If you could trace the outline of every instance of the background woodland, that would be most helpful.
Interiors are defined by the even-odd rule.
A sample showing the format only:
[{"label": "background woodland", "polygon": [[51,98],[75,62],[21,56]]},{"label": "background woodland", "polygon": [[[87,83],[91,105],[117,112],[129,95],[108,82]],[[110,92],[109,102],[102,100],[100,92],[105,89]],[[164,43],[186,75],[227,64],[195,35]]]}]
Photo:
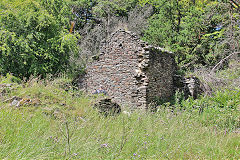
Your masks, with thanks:
[{"label": "background woodland", "polygon": [[[176,61],[182,71],[191,71],[202,66],[208,67],[215,70],[227,65],[229,59],[235,57],[239,51],[240,28],[239,15],[239,2],[231,0],[159,0],[80,0],[77,1],[73,0],[1,0],[0,7],[0,73],[4,75],[11,73],[15,76],[22,78],[24,77],[28,78],[30,75],[46,77],[47,74],[57,74],[65,72],[75,77],[83,69],[91,56],[99,54],[99,49],[102,41],[106,40],[110,34],[120,28],[135,32],[144,40],[151,44],[165,48],[175,53]],[[224,63],[218,64],[225,57]]]}]

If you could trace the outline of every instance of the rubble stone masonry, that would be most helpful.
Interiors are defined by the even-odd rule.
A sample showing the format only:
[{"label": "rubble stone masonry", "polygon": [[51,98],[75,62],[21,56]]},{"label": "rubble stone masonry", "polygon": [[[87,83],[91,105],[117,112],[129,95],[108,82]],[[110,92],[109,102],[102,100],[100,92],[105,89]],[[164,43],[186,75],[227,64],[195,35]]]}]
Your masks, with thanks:
[{"label": "rubble stone masonry", "polygon": [[80,86],[89,93],[95,93],[103,90],[113,101],[123,106],[132,107],[130,108],[146,109],[148,106],[156,97],[161,98],[168,98],[174,94],[173,76],[176,68],[175,66],[173,54],[160,48],[154,47],[139,39],[134,33],[122,30],[118,30],[112,34],[108,40],[102,45],[99,56],[89,63],[86,69],[86,75],[82,77]]}]

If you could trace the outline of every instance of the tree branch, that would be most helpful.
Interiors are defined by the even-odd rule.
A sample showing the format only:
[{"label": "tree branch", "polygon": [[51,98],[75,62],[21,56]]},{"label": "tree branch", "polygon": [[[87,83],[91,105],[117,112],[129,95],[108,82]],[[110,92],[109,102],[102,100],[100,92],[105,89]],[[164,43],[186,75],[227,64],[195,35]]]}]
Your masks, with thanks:
[{"label": "tree branch", "polygon": [[211,73],[215,71],[220,64],[221,66],[221,64],[232,56],[236,54],[240,54],[240,52],[234,52],[232,53],[226,57],[224,58],[219,62],[212,68]]}]

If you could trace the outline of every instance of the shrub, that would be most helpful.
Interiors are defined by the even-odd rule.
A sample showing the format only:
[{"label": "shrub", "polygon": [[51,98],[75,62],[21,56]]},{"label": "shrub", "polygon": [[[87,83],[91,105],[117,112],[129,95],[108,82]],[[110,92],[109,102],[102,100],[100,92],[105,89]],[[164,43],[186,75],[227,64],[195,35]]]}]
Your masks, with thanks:
[{"label": "shrub", "polygon": [[1,7],[0,25],[0,74],[4,74],[11,73],[15,76],[23,78],[32,75],[40,75],[44,77],[49,73],[54,74],[65,71],[69,68],[69,58],[71,54],[77,53],[77,35],[69,34],[68,31],[69,22],[72,14],[70,8],[65,0],[51,0],[47,1],[39,0],[14,0],[12,1],[4,0],[0,2]]}]

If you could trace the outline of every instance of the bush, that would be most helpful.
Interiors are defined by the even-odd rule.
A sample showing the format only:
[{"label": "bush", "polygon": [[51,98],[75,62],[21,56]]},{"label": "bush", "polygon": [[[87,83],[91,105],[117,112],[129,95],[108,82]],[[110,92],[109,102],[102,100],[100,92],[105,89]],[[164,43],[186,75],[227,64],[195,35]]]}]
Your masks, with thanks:
[{"label": "bush", "polygon": [[4,0],[0,2],[1,15],[0,18],[0,74],[4,75],[10,72],[15,76],[23,78],[32,75],[36,76],[40,75],[44,78],[48,73],[54,74],[66,71],[69,66],[69,58],[71,54],[77,53],[77,35],[69,34],[68,27],[72,12],[70,8],[65,0],[51,0],[47,1],[39,0],[14,0],[12,1]]}]

